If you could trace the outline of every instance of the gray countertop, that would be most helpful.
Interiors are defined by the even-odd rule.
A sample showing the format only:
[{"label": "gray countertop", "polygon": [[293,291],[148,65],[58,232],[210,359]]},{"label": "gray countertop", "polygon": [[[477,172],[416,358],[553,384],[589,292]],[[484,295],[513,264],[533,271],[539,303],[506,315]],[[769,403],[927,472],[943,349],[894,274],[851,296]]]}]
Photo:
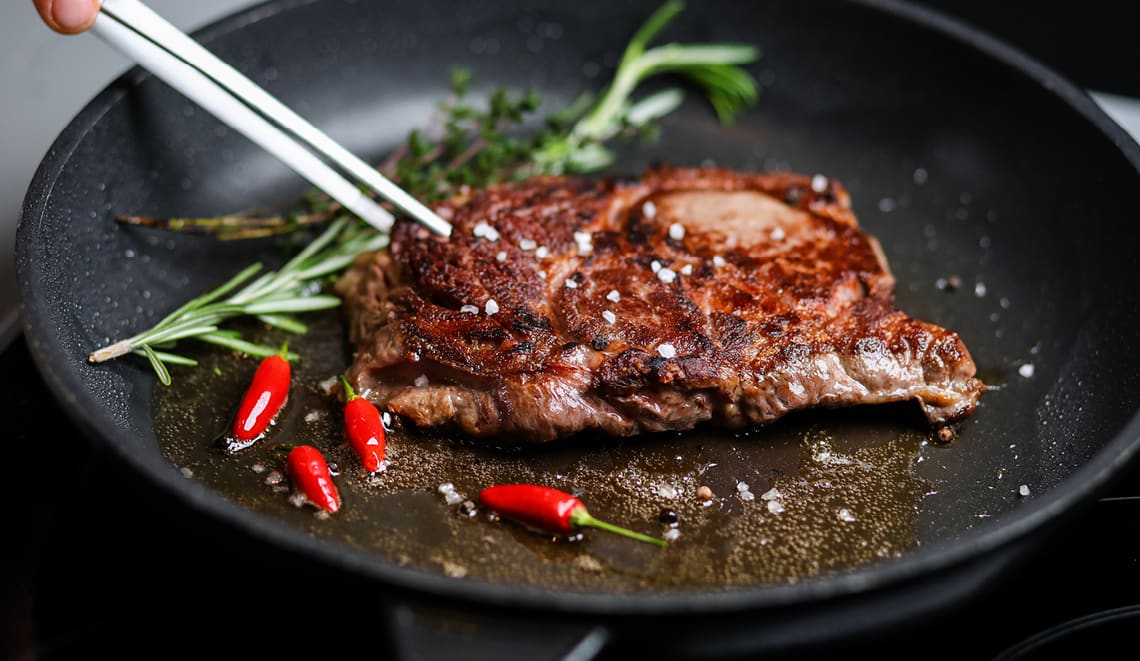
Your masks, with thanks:
[{"label": "gray countertop", "polygon": [[[65,37],[51,32],[40,22],[29,0],[9,0],[0,5],[0,40],[8,56],[0,59],[0,88],[8,91],[0,108],[0,125],[3,129],[3,148],[0,152],[0,265],[0,350],[19,334],[18,297],[14,260],[14,243],[18,216],[24,193],[39,162],[57,135],[89,100],[131,64],[92,35]],[[149,5],[184,30],[190,30],[254,3],[249,0],[149,0]],[[1093,93],[1094,98],[1135,137],[1140,137],[1140,101],[1103,94]]]}]

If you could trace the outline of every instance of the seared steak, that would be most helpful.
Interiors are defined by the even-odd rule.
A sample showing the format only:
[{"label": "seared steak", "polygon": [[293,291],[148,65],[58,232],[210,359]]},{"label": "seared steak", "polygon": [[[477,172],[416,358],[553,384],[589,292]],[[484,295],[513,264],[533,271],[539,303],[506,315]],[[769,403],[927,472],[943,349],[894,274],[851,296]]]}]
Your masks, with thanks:
[{"label": "seared steak", "polygon": [[859,229],[846,192],[837,182],[785,173],[746,174],[723,170],[658,168],[636,182],[551,177],[491,187],[439,205],[436,209],[455,226],[451,239],[440,239],[408,220],[396,224],[389,250],[362,257],[340,281],[356,352],[350,375],[356,389],[376,404],[421,426],[450,428],[477,437],[538,443],[592,429],[615,435],[687,429],[705,421],[736,428],[767,423],[795,409],[918,400],[931,424],[943,424],[971,414],[983,389],[968,351],[955,332],[909,317],[891,305],[895,283],[876,240]]}]

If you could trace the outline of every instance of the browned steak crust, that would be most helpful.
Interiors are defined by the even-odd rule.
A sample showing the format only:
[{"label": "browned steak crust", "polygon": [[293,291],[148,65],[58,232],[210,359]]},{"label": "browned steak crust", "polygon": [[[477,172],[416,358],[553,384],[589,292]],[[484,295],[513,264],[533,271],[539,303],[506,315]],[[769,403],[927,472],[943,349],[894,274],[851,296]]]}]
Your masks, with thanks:
[{"label": "browned steak crust", "polygon": [[955,332],[911,318],[892,306],[894,281],[876,241],[858,228],[846,191],[836,182],[785,173],[747,174],[723,170],[657,168],[637,182],[546,177],[488,188],[436,207],[455,226],[451,239],[436,238],[408,220],[397,223],[389,250],[361,258],[337,285],[345,301],[356,354],[349,378],[371,401],[422,426],[450,428],[477,437],[537,443],[591,429],[617,435],[690,428],[706,420],[733,428],[762,424],[796,409],[919,400],[930,422],[939,425],[971,414],[983,389],[968,351]]}]

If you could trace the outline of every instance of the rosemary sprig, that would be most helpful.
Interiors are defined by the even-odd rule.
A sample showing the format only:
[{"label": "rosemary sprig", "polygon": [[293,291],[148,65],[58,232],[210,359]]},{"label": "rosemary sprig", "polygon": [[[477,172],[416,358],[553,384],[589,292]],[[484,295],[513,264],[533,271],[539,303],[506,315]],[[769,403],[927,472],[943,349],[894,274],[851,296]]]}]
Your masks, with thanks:
[{"label": "rosemary sprig", "polygon": [[[407,140],[380,167],[385,174],[425,202],[440,200],[462,189],[544,174],[585,174],[602,170],[614,161],[614,154],[605,144],[619,137],[651,136],[655,122],[677,108],[684,98],[680,88],[668,88],[633,102],[632,96],[639,84],[652,77],[670,73],[690,80],[701,89],[724,124],[757,99],[759,91],[754,79],[739,66],[756,60],[760,53],[754,46],[737,44],[667,44],[650,48],[650,42],[684,9],[681,0],[669,0],[638,30],[626,48],[611,83],[597,104],[588,93],[546,119],[541,129],[528,132],[521,130],[543,101],[533,90],[515,94],[500,88],[493,91],[482,108],[467,102],[471,73],[461,68],[452,72],[451,96],[440,104],[431,126],[410,133]],[[213,291],[188,302],[148,330],[93,352],[88,359],[97,363],[130,353],[146,357],[164,385],[171,382],[168,365],[196,365],[194,360],[169,351],[177,341],[192,338],[256,356],[274,355],[279,349],[244,341],[236,331],[220,328],[223,322],[248,315],[290,333],[305,333],[306,327],[294,314],[336,307],[340,299],[321,293],[323,280],[346,268],[359,254],[386,248],[389,238],[349,215],[326,196],[314,190],[302,200],[299,212],[266,217],[247,212],[211,218],[156,219],[136,216],[120,217],[122,222],[229,239],[260,237],[285,233],[332,220],[328,228],[279,270],[261,273],[261,265],[250,266]]]},{"label": "rosemary sprig", "polygon": [[191,300],[170,314],[148,330],[95,351],[89,355],[89,362],[98,363],[131,353],[147,357],[163,384],[170,385],[171,379],[166,364],[197,365],[193,359],[161,350],[182,339],[192,338],[262,357],[279,353],[279,348],[244,341],[236,331],[220,329],[220,324],[239,316],[253,316],[265,324],[296,333],[306,332],[305,325],[290,315],[305,312],[333,308],[340,304],[340,298],[319,293],[320,280],[344,269],[359,254],[387,247],[388,236],[367,228],[357,220],[343,215],[277,271],[261,272],[262,264],[251,265],[214,290]]}]

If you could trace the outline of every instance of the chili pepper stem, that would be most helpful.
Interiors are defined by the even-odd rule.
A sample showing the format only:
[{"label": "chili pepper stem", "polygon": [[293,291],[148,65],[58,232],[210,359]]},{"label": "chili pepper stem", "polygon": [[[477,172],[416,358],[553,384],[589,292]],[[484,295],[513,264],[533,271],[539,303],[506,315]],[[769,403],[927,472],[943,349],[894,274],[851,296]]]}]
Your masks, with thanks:
[{"label": "chili pepper stem", "polygon": [[667,542],[663,540],[632,531],[594,518],[583,506],[571,512],[569,520],[571,525],[576,528],[589,527],[600,529],[633,539],[663,547],[667,546]]},{"label": "chili pepper stem", "polygon": [[346,397],[346,401],[351,401],[359,397],[355,392],[351,385],[344,376],[344,374],[340,375],[340,380],[343,385],[345,392]]}]

